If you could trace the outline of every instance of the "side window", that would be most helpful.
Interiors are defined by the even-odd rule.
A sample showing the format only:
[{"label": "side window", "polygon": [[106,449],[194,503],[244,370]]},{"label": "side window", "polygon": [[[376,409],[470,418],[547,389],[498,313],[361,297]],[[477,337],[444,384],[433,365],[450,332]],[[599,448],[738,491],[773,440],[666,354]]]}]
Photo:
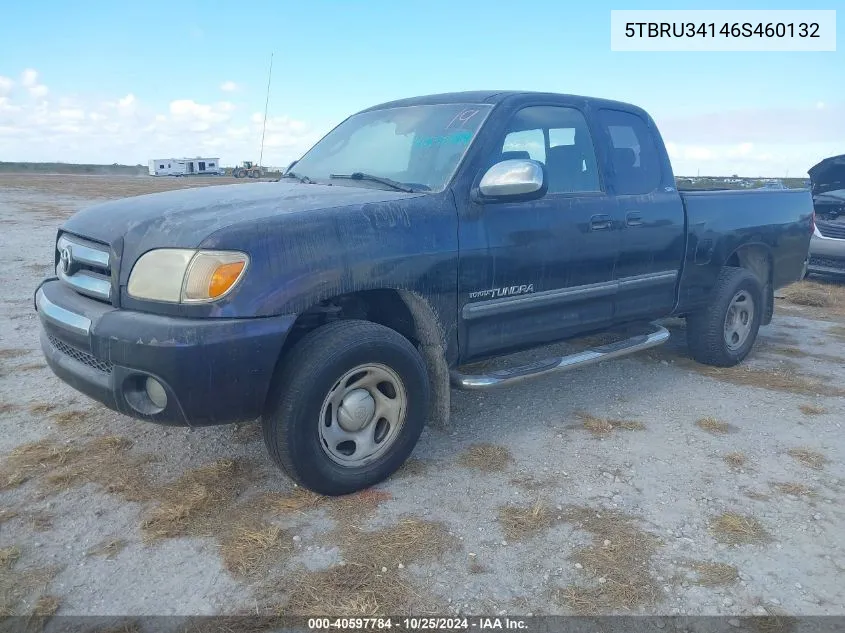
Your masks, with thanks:
[{"label": "side window", "polygon": [[505,138],[502,149],[503,158],[529,158],[545,163],[546,159],[544,134],[542,130],[538,129],[525,130],[508,133]]},{"label": "side window", "polygon": [[512,152],[527,152],[528,156],[545,164],[550,193],[592,192],[601,190],[596,158],[588,126],[582,114],[574,108],[558,106],[530,106],[518,111],[511,120],[502,145],[503,158],[514,158]]},{"label": "side window", "polygon": [[611,141],[611,161],[614,172],[614,180],[616,193],[624,195],[648,194],[659,186],[661,173],[661,165],[654,138],[643,119],[632,113],[613,110],[599,110],[599,118]]}]

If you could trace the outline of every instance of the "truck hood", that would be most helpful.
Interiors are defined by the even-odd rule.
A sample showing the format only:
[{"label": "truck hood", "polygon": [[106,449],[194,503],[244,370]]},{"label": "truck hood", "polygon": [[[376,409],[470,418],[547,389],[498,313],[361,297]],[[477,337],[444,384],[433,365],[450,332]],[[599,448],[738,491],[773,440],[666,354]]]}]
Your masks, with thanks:
[{"label": "truck hood", "polygon": [[132,197],[99,204],[80,211],[66,221],[62,230],[111,245],[118,253],[122,251],[122,243],[133,244],[132,250],[141,253],[151,248],[166,247],[195,247],[218,230],[238,223],[323,209],[392,201],[419,195],[372,188],[335,185],[302,184],[297,182],[279,181],[191,188]]},{"label": "truck hood", "polygon": [[841,190],[845,190],[845,154],[827,158],[812,167],[808,171],[812,185],[812,193],[815,195]]}]

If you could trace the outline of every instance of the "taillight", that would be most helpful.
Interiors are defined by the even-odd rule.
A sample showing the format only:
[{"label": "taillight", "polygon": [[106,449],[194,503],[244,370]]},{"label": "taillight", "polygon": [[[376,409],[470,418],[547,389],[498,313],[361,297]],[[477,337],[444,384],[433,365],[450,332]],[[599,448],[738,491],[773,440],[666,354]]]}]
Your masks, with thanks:
[{"label": "taillight", "polygon": [[810,233],[813,234],[815,230],[815,210],[813,210],[810,220]]}]

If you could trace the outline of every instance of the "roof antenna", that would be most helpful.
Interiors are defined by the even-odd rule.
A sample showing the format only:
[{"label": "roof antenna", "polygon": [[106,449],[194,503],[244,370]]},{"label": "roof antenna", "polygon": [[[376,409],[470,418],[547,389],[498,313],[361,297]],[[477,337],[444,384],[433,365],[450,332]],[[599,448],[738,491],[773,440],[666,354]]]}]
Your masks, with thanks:
[{"label": "roof antenna", "polygon": [[273,53],[271,53],[268,77],[267,91],[265,105],[264,121],[263,122],[261,144],[259,161],[258,165],[260,170],[263,170],[263,153],[266,125],[269,101],[269,96],[272,72]]}]

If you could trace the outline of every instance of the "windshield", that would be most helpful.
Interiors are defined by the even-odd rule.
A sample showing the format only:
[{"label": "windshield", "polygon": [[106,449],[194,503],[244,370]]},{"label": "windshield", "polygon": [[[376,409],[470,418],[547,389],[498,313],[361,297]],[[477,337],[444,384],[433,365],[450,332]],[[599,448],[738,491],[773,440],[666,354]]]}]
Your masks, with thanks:
[{"label": "windshield", "polygon": [[439,191],[445,188],[491,109],[490,105],[456,104],[438,104],[381,109],[357,114],[347,119],[309,150],[291,169],[296,175],[316,182],[327,181],[337,184],[383,187],[385,184],[368,179],[338,179],[331,176],[349,176],[353,174],[364,174],[394,181],[414,190]]}]

